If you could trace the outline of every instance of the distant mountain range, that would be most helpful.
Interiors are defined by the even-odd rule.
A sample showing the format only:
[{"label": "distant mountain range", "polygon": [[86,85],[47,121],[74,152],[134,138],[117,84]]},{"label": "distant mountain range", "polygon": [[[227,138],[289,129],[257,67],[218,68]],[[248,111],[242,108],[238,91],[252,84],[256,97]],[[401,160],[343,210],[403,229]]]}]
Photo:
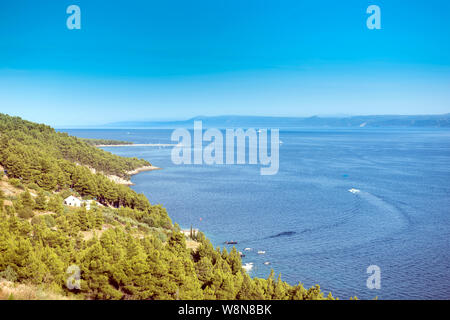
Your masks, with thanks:
[{"label": "distant mountain range", "polygon": [[137,121],[117,122],[104,125],[108,128],[175,128],[184,127],[189,128],[193,126],[194,121],[202,121],[204,127],[229,128],[235,128],[239,127],[246,128],[290,128],[313,127],[450,127],[450,113],[439,115],[379,115],[359,116],[337,117],[321,117],[317,116],[307,117],[279,117],[257,116],[236,116],[232,115],[208,117],[204,116],[195,117],[187,120],[177,121]]}]

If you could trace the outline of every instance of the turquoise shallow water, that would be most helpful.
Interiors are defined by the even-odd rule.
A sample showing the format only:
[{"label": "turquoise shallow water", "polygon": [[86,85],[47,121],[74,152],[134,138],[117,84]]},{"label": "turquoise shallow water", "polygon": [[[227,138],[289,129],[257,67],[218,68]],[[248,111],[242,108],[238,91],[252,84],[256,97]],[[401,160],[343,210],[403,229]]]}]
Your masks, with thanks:
[{"label": "turquoise shallow water", "polygon": [[[121,155],[145,158],[164,170],[140,173],[132,178],[134,190],[146,194],[152,203],[162,203],[173,220],[187,229],[191,225],[204,231],[214,244],[223,246],[224,241],[235,240],[240,251],[250,247],[242,261],[255,263],[250,275],[266,277],[272,268],[291,284],[301,282],[308,286],[318,283],[326,291],[331,290],[336,297],[345,298],[355,295],[361,298],[408,299],[450,299],[450,130],[436,129],[320,129],[280,131],[280,170],[276,176],[260,176],[259,166],[247,165],[173,165],[170,157],[171,147],[112,147],[103,149]],[[80,137],[127,140],[137,143],[170,143],[171,130],[61,130]],[[378,265],[381,269],[381,290],[371,290],[366,287],[368,265]],[[362,190],[355,194],[347,191],[351,188]],[[263,255],[256,254],[258,250],[266,251]]]}]

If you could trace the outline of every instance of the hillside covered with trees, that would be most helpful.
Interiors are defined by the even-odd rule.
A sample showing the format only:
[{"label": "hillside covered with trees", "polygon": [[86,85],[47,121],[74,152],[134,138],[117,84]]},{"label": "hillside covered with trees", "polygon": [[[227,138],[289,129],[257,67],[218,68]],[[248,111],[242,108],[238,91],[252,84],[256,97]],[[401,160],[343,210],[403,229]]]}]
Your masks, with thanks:
[{"label": "hillside covered with trees", "polygon": [[[173,224],[163,207],[151,204],[146,197],[125,186],[116,184],[107,178],[104,174],[113,174],[125,177],[127,171],[150,164],[144,160],[119,157],[98,149],[82,140],[60,133],[47,126],[0,114],[0,164],[2,168],[0,183],[0,297],[2,297],[2,282],[42,288],[63,297],[79,299],[316,299],[334,298],[329,294],[326,298],[318,286],[306,289],[300,284],[292,286],[271,274],[268,279],[251,278],[242,268],[240,255],[234,247],[229,253],[226,249],[214,248],[208,239],[201,233],[187,237]],[[89,210],[85,207],[76,208],[63,205],[63,198],[73,195],[86,199],[95,199],[99,202]],[[80,269],[81,287],[70,289],[67,285],[67,269],[73,265]],[[11,293],[7,298],[18,298]],[[187,242],[196,244],[188,247]]]}]

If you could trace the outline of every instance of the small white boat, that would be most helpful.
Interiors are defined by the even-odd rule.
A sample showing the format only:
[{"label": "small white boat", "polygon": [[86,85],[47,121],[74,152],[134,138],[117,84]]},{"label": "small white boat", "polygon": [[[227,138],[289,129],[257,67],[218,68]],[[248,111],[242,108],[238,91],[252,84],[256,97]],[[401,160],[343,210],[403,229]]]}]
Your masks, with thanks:
[{"label": "small white boat", "polygon": [[349,189],[348,191],[354,194],[361,192],[360,191],[360,190],[353,188]]},{"label": "small white boat", "polygon": [[251,251],[253,249],[249,248],[245,248],[244,251]]},{"label": "small white boat", "polygon": [[264,262],[264,265],[270,265],[270,262]]},{"label": "small white boat", "polygon": [[253,268],[253,263],[245,263],[242,267],[244,270],[249,271]]},{"label": "small white boat", "polygon": [[261,250],[256,253],[260,254],[265,254],[266,252]]}]

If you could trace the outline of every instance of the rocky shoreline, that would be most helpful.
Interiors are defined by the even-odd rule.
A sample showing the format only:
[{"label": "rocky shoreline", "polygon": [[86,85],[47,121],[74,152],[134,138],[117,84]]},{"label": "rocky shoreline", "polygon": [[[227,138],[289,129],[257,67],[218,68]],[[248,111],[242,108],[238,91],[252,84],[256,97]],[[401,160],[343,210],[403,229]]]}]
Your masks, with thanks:
[{"label": "rocky shoreline", "polygon": [[172,144],[158,143],[150,144],[152,143],[146,144],[137,144],[131,143],[129,144],[118,144],[100,145],[96,145],[94,146],[99,148],[106,147],[143,147],[147,146],[158,147],[172,147],[180,145],[178,144]]},{"label": "rocky shoreline", "polygon": [[[128,176],[132,176],[142,172],[149,171],[157,170],[161,170],[162,168],[151,165],[150,166],[146,166],[140,167],[130,171],[127,171]],[[106,175],[109,179],[116,183],[130,186],[134,185],[131,181],[114,175]]]},{"label": "rocky shoreline", "polygon": [[[110,180],[118,184],[126,185],[128,186],[135,185],[128,179],[127,179],[120,177],[116,175],[109,175],[102,172],[100,172],[104,175]],[[157,170],[161,170],[162,168],[151,165],[147,166],[143,166],[130,171],[126,171],[127,175],[132,176],[141,172]],[[95,174],[97,172],[94,168],[88,167],[89,168],[91,172]],[[79,164],[77,163],[77,165],[81,165]]]},{"label": "rocky shoreline", "polygon": [[145,166],[137,168],[131,171],[128,171],[127,174],[131,176],[137,174],[141,172],[157,170],[159,170],[163,169],[152,165],[148,166]]}]

